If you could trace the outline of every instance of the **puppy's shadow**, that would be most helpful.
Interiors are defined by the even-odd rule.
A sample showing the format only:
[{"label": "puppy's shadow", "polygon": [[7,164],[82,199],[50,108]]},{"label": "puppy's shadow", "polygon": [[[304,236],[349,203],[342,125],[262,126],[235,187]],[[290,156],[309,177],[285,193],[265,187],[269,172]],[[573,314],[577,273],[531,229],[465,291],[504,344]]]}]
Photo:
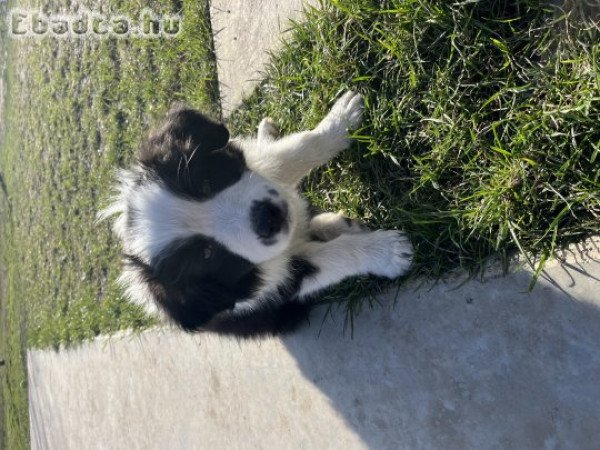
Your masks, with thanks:
[{"label": "puppy's shadow", "polygon": [[285,339],[286,347],[294,357],[304,376],[327,396],[332,406],[370,449],[558,448],[593,448],[600,439],[596,419],[600,414],[600,325],[600,299],[597,294],[598,282],[584,268],[600,273],[600,262],[596,261],[577,271],[567,266],[554,270],[552,281],[543,280],[528,294],[531,272],[521,271],[504,278],[469,282],[457,288],[457,282],[413,290],[409,285],[403,289],[394,308],[392,294],[382,298],[382,305],[355,318],[353,336],[341,334],[345,315],[341,310],[327,316],[321,328],[318,323],[325,311],[324,307],[316,314],[311,328]]}]

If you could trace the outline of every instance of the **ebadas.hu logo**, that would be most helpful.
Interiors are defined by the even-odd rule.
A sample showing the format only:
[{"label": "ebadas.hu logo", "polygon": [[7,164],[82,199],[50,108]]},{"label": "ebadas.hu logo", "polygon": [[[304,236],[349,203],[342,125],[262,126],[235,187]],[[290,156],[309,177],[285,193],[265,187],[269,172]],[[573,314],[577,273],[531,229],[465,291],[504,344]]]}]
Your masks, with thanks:
[{"label": "ebadas.hu logo", "polygon": [[81,11],[75,14],[46,14],[40,11],[34,11],[19,9],[13,9],[6,15],[7,27],[10,35],[17,38],[33,38],[52,37],[56,38],[73,37],[88,37],[92,38],[123,37],[148,38],[164,37],[168,38],[175,37],[180,33],[182,26],[182,19],[180,15],[172,15],[158,14],[148,9],[142,10],[136,18],[120,14],[105,14],[92,11]]}]

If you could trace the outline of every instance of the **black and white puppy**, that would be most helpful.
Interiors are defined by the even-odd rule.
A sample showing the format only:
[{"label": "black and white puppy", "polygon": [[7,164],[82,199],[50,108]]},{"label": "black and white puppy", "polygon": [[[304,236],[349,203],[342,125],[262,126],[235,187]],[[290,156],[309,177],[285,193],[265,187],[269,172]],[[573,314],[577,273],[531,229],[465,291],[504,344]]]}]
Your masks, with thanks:
[{"label": "black and white puppy", "polygon": [[311,217],[309,205],[298,193],[298,183],[310,170],[327,162],[351,144],[347,131],[360,125],[363,109],[361,95],[348,91],[335,104],[329,113],[314,129],[279,138],[273,121],[265,118],[259,126],[257,139],[232,139],[224,125],[213,122],[195,110],[183,108],[172,110],[161,127],[154,131],[142,145],[136,163],[129,169],[120,171],[114,203],[100,214],[101,218],[117,215],[113,228],[124,248],[124,270],[119,280],[131,301],[144,305],[149,312],[166,316],[186,330],[209,330],[241,336],[282,333],[294,330],[308,318],[311,298],[318,292],[348,277],[365,274],[394,278],[406,273],[411,262],[412,246],[403,233],[393,230],[367,231],[356,222],[335,213],[324,213]]}]

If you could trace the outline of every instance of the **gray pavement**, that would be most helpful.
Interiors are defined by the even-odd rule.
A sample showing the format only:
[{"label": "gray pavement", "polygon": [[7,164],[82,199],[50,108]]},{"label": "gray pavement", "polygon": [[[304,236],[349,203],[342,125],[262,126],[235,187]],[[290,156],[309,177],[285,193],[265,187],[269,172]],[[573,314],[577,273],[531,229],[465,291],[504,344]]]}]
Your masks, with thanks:
[{"label": "gray pavement", "polygon": [[484,282],[471,281],[459,287],[460,280],[425,287],[405,286],[394,304],[392,295],[381,296],[379,306],[358,316],[352,337],[344,328],[344,313],[338,310],[327,316],[322,308],[315,313],[312,326],[292,336],[254,341],[243,341],[206,334],[189,335],[167,329],[155,329],[138,336],[125,335],[105,338],[66,351],[30,351],[28,355],[33,448],[70,449],[249,449],[253,448],[360,449],[596,449],[600,440],[600,297],[597,290],[600,277],[600,252],[591,260],[561,264],[553,261],[532,293],[526,293],[531,274],[527,269]]},{"label": "gray pavement", "polygon": [[241,102],[244,97],[250,94],[262,77],[261,73],[269,59],[269,52],[277,50],[286,36],[290,19],[299,20],[302,16],[302,9],[304,4],[316,5],[318,0],[249,0],[233,2],[229,0],[211,0],[211,20],[217,57],[218,76],[220,81],[223,116],[227,117]]},{"label": "gray pavement", "polygon": [[[28,351],[32,448],[41,449],[244,449],[248,448],[307,449],[596,449],[600,440],[600,239],[567,252],[564,261],[552,261],[532,293],[526,291],[532,272],[516,268],[507,278],[490,275],[484,283],[474,280],[462,284],[460,277],[436,285],[404,286],[394,304],[392,293],[379,297],[380,305],[357,316],[353,337],[344,327],[344,312],[318,309],[313,316],[312,325],[291,336],[246,342],[207,334],[188,335],[168,328],[150,330],[140,335],[119,334],[60,351]],[[246,34],[278,23],[299,4],[291,2],[228,2],[213,0],[213,27],[223,43],[226,28],[237,37],[236,52],[260,54],[278,40],[278,28],[266,38],[253,39]],[[234,107],[265,60],[243,63],[218,44],[217,53],[224,95],[229,97],[224,107]],[[246,3],[256,7],[246,13],[232,9]],[[236,70],[242,72],[237,81],[225,75]],[[272,11],[285,11],[274,21]]]}]

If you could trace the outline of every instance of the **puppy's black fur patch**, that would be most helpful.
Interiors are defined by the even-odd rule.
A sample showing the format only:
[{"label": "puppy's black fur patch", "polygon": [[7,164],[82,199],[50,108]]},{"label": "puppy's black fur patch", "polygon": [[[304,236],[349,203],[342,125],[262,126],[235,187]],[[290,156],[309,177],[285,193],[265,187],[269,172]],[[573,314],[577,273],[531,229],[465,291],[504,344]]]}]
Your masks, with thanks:
[{"label": "puppy's black fur patch", "polygon": [[242,152],[229,142],[229,133],[224,125],[214,122],[197,111],[189,109],[177,109],[168,114],[165,124],[155,132],[142,144],[138,159],[141,165],[158,180],[166,185],[173,193],[183,197],[201,201],[207,200],[238,181],[247,168]]},{"label": "puppy's black fur patch", "polygon": [[259,335],[270,334],[274,335],[292,332],[308,321],[311,308],[311,304],[305,300],[300,301],[295,298],[298,290],[303,279],[316,273],[318,269],[303,258],[293,258],[289,264],[289,278],[286,282],[279,285],[276,290],[266,295],[257,309],[241,313],[233,314],[226,312],[218,315],[208,324],[207,329],[223,333],[232,334],[242,337],[249,337]]},{"label": "puppy's black fur patch", "polygon": [[155,266],[148,265],[135,256],[126,255],[124,263],[131,269],[136,270],[150,290],[156,302],[165,313],[186,331],[207,330],[244,337],[256,336],[269,334],[274,335],[293,331],[307,321],[311,307],[309,303],[297,301],[295,297],[302,281],[306,277],[316,273],[317,269],[307,261],[300,258],[293,258],[289,264],[289,278],[278,286],[272,292],[266,293],[258,308],[241,312],[233,312],[236,302],[245,300],[252,290],[259,282],[260,275],[255,266],[222,248],[217,250],[218,256],[211,262],[197,262],[197,255],[202,253],[209,240],[199,237],[186,243],[182,243]]}]

